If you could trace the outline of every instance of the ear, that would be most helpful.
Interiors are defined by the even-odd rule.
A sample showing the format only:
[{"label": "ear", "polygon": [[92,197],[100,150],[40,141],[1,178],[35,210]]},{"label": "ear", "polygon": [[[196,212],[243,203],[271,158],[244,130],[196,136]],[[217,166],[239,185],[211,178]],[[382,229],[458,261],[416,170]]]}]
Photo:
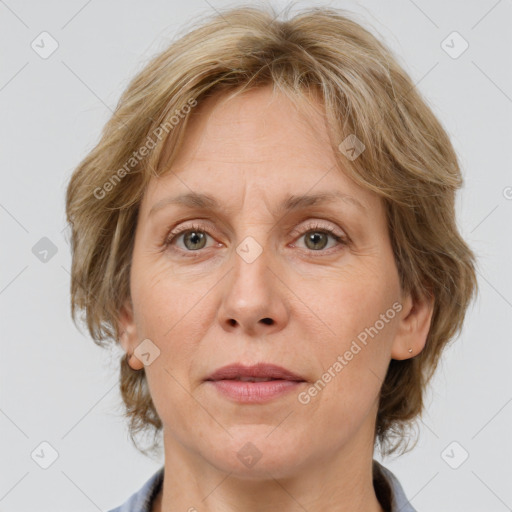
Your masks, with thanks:
[{"label": "ear", "polygon": [[139,343],[136,325],[134,320],[133,307],[130,300],[128,299],[121,308],[118,321],[119,341],[124,350],[129,357],[129,365],[135,370],[143,369],[144,365],[137,357],[133,355],[136,348]]},{"label": "ear", "polygon": [[[392,359],[401,360],[411,358],[419,354],[425,346],[430,327],[434,306],[434,298],[432,294],[422,296],[415,299],[413,295],[409,294],[402,301],[403,308],[400,315],[397,333],[393,342],[391,354]],[[411,353],[408,349],[412,349]]]}]

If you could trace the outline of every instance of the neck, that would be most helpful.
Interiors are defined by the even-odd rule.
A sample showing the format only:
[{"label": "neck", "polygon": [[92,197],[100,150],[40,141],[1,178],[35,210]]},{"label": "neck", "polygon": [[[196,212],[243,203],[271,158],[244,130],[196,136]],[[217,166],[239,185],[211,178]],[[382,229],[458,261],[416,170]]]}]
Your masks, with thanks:
[{"label": "neck", "polygon": [[324,512],[332,510],[339,512],[385,512],[377,498],[373,484],[372,467],[373,447],[364,451],[364,458],[361,450],[352,445],[329,456],[307,461],[282,474],[270,469],[256,479],[244,477],[232,471],[222,471],[175,440],[164,436],[165,454],[165,468],[163,485],[151,512],[199,511],[204,512],[233,512],[241,510],[245,512],[269,512],[277,510],[284,512]]}]

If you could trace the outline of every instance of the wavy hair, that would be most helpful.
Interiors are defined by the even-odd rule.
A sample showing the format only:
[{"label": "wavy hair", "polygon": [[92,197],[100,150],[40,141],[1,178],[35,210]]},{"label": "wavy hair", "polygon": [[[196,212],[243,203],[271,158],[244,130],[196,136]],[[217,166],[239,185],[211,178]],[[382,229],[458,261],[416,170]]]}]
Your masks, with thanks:
[{"label": "wavy hair", "polygon": [[[454,205],[456,191],[463,185],[459,163],[449,137],[409,77],[388,48],[345,11],[326,7],[309,8],[279,20],[273,8],[243,6],[224,10],[200,20],[155,57],[131,80],[102,132],[100,140],[75,169],[69,181],[66,198],[66,215],[71,228],[72,267],[71,272],[71,313],[75,324],[80,311],[94,341],[101,346],[119,342],[118,321],[120,309],[130,295],[129,273],[139,205],[151,176],[162,175],[179,151],[191,110],[212,94],[222,90],[227,97],[255,87],[270,85],[294,98],[308,100],[310,92],[318,94],[324,104],[332,146],[341,169],[359,185],[377,193],[384,201],[392,247],[403,291],[416,297],[434,296],[434,310],[425,347],[420,354],[406,360],[391,360],[382,386],[374,436],[384,454],[393,453],[406,439],[406,430],[423,411],[423,395],[447,343],[460,333],[467,308],[477,291],[475,256],[457,230]],[[137,443],[134,435],[153,429],[155,436],[163,427],[149,393],[144,370],[133,371],[123,356],[120,360],[120,388],[132,440],[139,451],[146,453]],[[339,150],[340,143],[353,134],[365,145],[365,150],[353,161]]]}]

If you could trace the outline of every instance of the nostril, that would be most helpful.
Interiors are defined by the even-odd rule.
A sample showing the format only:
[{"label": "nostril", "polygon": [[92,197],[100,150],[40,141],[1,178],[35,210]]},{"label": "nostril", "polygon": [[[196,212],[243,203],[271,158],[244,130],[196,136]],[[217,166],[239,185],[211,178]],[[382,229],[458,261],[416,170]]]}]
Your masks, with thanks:
[{"label": "nostril", "polygon": [[233,319],[231,319],[230,318],[229,323],[231,326],[235,326],[236,325],[236,321]]},{"label": "nostril", "polygon": [[261,321],[266,324],[268,325],[272,325],[273,324],[273,320],[270,318],[263,318]]}]

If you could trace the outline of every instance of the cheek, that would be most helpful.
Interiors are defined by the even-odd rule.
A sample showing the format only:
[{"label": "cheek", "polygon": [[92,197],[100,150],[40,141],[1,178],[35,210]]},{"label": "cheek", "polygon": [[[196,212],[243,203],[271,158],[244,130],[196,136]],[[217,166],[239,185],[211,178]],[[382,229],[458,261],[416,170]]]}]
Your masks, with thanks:
[{"label": "cheek", "polygon": [[214,321],[215,310],[207,294],[209,289],[215,285],[212,274],[192,283],[188,280],[174,276],[168,262],[139,263],[134,260],[133,272],[132,291],[137,329],[140,339],[148,338],[156,344],[160,351],[158,359],[146,369],[148,382],[157,410],[163,411],[173,403],[185,402],[179,406],[186,409],[191,397],[184,391],[183,386],[189,388],[188,379],[192,371],[199,344]]},{"label": "cheek", "polygon": [[396,308],[398,304],[399,290],[398,282],[392,267],[386,272],[376,266],[372,269],[348,269],[335,278],[323,280],[321,290],[317,288],[316,307],[322,324],[327,325],[329,329],[322,329],[325,335],[314,349],[323,372],[320,379],[318,398],[312,398],[312,402],[316,401],[318,406],[327,402],[337,410],[337,414],[344,415],[349,411],[365,413],[377,396],[389,363],[392,342],[396,334],[398,314]]},{"label": "cheek", "polygon": [[387,320],[394,318],[396,313],[391,307],[400,297],[398,279],[393,264],[387,266],[378,261],[368,262],[363,265],[349,265],[325,275],[319,280],[304,280],[297,284],[302,299],[317,316],[317,322],[328,327],[325,331],[329,338],[337,348],[342,348],[346,342],[350,340],[379,321],[379,330],[390,332],[389,321],[383,329],[379,319],[388,312]]},{"label": "cheek", "polygon": [[160,254],[157,258],[147,258],[144,262],[141,257],[138,261],[134,259],[132,275],[132,294],[135,306],[137,310],[136,319],[139,332],[149,337],[153,336],[167,344],[172,344],[176,337],[186,326],[189,339],[194,339],[194,330],[201,330],[201,322],[206,321],[204,308],[207,303],[204,298],[210,288],[216,284],[212,273],[192,278],[175,274],[169,261]]},{"label": "cheek", "polygon": [[[315,355],[320,363],[322,371],[313,385],[306,390],[309,397],[303,396],[304,407],[309,408],[309,417],[316,418],[322,417],[326,424],[331,426],[325,434],[328,438],[332,432],[344,432],[348,435],[359,430],[371,410],[376,410],[380,390],[386,373],[390,358],[391,343],[396,331],[396,321],[388,318],[388,323],[376,324],[375,315],[367,310],[350,308],[347,303],[345,322],[341,317],[335,328],[339,334],[334,341],[318,344],[315,351]],[[332,443],[339,442],[337,435],[333,434]],[[378,307],[373,311],[381,311]]]}]

